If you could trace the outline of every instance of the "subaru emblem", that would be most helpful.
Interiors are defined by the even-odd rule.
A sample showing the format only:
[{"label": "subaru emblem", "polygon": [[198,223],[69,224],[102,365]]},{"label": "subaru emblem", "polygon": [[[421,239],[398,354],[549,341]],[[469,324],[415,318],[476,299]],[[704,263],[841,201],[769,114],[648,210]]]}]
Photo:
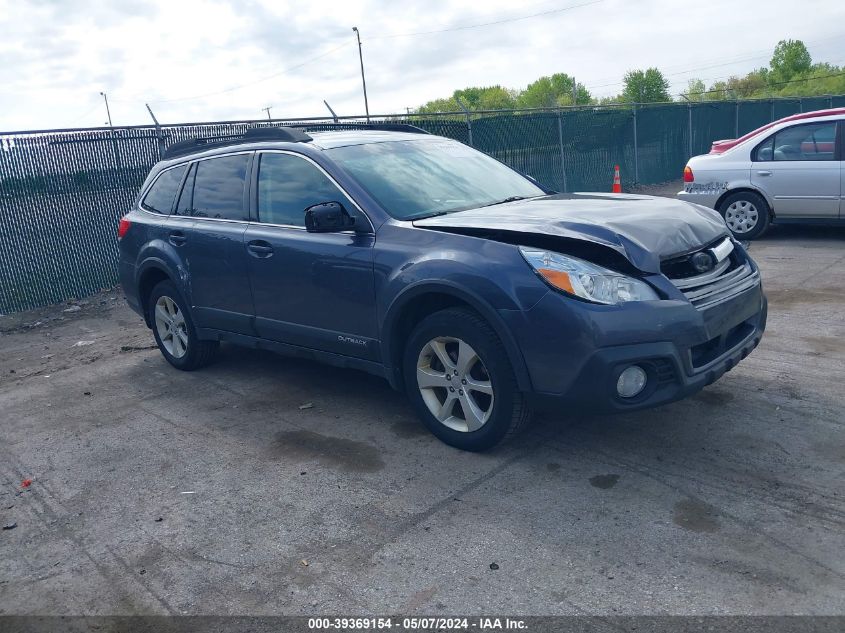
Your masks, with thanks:
[{"label": "subaru emblem", "polygon": [[706,273],[713,270],[715,264],[711,255],[706,252],[698,252],[693,255],[691,259],[691,263],[694,269],[699,273]]}]

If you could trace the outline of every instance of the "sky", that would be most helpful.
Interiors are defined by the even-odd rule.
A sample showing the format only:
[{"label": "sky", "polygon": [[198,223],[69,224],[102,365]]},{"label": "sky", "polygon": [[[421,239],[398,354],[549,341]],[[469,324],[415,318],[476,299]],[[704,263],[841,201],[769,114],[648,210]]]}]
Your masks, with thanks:
[{"label": "sky", "polygon": [[583,0],[458,2],[443,0],[345,1],[301,0],[0,0],[0,132],[105,125],[108,117],[101,92],[107,93],[114,126],[151,123],[145,104],[149,103],[160,123],[266,118],[267,105],[273,118],[326,116],[325,99],[339,115],[363,115],[364,107],[355,26],[360,30],[371,114],[399,113],[467,86],[502,85],[521,89],[538,77],[562,71],[574,76],[597,97],[619,94],[626,70],[656,66],[670,79],[672,94],[684,91],[691,76],[711,82],[767,65],[778,39],[803,39],[815,60],[845,65],[845,2],[835,0],[704,0]]}]

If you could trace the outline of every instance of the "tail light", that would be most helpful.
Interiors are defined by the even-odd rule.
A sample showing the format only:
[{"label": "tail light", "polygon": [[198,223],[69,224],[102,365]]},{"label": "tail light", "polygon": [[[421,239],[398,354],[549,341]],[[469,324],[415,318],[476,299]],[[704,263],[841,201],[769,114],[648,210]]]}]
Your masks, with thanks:
[{"label": "tail light", "polygon": [[692,169],[688,165],[684,167],[683,177],[683,181],[689,183],[694,181],[694,175]]},{"label": "tail light", "polygon": [[131,225],[131,223],[125,216],[120,219],[118,227],[118,239],[122,239],[126,235]]}]

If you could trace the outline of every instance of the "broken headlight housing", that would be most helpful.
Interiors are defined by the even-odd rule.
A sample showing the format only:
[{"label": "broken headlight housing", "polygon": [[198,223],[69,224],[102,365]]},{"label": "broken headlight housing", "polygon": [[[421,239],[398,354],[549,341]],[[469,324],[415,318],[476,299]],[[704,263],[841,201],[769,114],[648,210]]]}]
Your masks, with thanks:
[{"label": "broken headlight housing", "polygon": [[657,293],[647,284],[642,281],[602,267],[584,260],[554,252],[530,247],[520,247],[519,250],[528,263],[549,285],[570,295],[592,302],[604,304],[618,304],[631,301],[659,300]]}]

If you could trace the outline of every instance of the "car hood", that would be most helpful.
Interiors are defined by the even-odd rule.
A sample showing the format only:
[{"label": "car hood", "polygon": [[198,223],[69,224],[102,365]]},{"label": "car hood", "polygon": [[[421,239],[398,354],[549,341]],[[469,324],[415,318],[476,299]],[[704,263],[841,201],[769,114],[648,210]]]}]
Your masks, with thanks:
[{"label": "car hood", "polygon": [[415,226],[446,231],[452,229],[470,233],[474,230],[543,235],[593,243],[615,250],[643,272],[659,273],[661,260],[695,251],[729,233],[720,214],[710,209],[671,198],[624,194],[555,194],[554,195],[456,212],[441,216],[413,221]]}]

